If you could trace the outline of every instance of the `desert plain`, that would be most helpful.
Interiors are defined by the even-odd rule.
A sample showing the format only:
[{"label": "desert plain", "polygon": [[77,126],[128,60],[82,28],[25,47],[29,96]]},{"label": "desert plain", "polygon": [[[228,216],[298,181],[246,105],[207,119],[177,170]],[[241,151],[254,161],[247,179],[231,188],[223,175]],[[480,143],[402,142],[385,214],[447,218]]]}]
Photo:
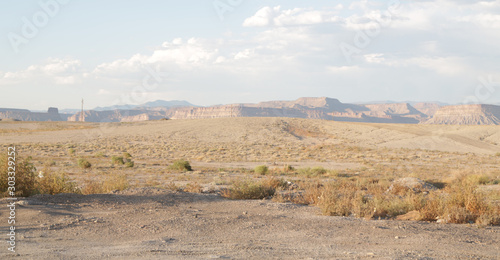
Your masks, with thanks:
[{"label": "desert plain", "polygon": [[[53,188],[50,179],[64,186],[61,193],[53,189],[39,190],[28,197],[19,197],[16,206],[16,253],[8,251],[6,242],[0,249],[0,259],[386,259],[498,259],[500,252],[499,204],[500,200],[500,132],[498,126],[417,125],[338,122],[323,120],[285,118],[218,118],[214,119],[166,120],[124,123],[48,122],[0,122],[0,144],[2,152],[15,145],[19,161],[29,158],[36,181]],[[9,208],[3,205],[0,209],[0,231],[3,240],[7,241]]]}]

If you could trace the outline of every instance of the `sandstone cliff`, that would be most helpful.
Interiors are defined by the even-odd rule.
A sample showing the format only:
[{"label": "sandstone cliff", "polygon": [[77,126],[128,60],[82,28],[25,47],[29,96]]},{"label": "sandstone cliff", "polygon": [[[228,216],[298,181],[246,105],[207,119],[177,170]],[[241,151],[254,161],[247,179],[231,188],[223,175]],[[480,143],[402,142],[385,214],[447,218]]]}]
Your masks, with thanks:
[{"label": "sandstone cliff", "polygon": [[446,106],[442,107],[436,112],[432,118],[424,123],[427,124],[436,124],[459,125],[500,125],[500,106],[492,105],[479,105],[476,104],[472,105],[466,105]]},{"label": "sandstone cliff", "polygon": [[[134,109],[130,110],[123,110],[101,111],[96,111],[92,110],[88,111],[84,111],[84,121],[89,122],[132,122],[137,121],[156,120],[167,117],[165,111],[158,111],[143,109]],[[80,121],[81,116],[81,112],[80,112],[68,117],[67,121]]]}]

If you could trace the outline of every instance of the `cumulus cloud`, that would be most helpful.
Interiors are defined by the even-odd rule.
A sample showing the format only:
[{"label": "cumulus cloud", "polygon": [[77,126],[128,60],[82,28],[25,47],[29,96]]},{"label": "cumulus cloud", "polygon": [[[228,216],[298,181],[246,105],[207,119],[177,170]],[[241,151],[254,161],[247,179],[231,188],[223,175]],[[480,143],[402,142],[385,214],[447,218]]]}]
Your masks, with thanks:
[{"label": "cumulus cloud", "polygon": [[24,81],[36,79],[48,79],[52,80],[56,84],[60,84],[64,85],[73,84],[79,82],[80,74],[82,70],[81,66],[82,64],[80,60],[66,58],[66,59],[53,58],[49,58],[44,64],[40,65],[32,65],[27,68],[23,70],[8,72],[4,73],[2,79],[10,81]]},{"label": "cumulus cloud", "polygon": [[188,70],[211,63],[221,62],[223,58],[218,55],[218,48],[213,48],[207,40],[195,38],[191,38],[186,41],[180,38],[175,38],[174,40],[165,42],[150,55],[140,54],[136,54],[127,59],[120,59],[110,62],[100,64],[94,69],[93,73],[98,76],[119,76],[125,73],[133,74],[136,73],[142,73],[145,66],[158,65],[163,65],[169,67],[173,66],[180,69]]}]

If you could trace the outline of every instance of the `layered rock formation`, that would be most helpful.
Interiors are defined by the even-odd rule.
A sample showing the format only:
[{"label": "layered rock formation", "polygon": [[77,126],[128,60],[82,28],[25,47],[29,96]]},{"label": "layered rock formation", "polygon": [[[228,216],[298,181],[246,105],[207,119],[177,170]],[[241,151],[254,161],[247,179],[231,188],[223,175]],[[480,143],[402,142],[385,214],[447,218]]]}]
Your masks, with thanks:
[{"label": "layered rock formation", "polygon": [[434,115],[431,119],[425,122],[425,124],[435,124],[458,125],[500,125],[500,106],[492,105],[485,105],[476,104],[472,105],[467,105],[445,106],[440,108]]},{"label": "layered rock formation", "polygon": [[49,108],[47,113],[36,112],[32,112],[28,110],[24,109],[16,109],[0,108],[0,119],[5,120],[7,119],[23,121],[65,121],[67,116],[59,114],[58,109],[53,107]]},{"label": "layered rock formation", "polygon": [[176,109],[171,119],[196,119],[226,117],[284,117],[303,118],[333,120],[341,121],[362,122],[395,123],[418,123],[428,118],[427,116],[414,108],[409,103],[387,104],[361,105],[343,103],[336,99],[322,97],[320,98],[300,98],[294,101],[273,101],[263,102],[256,104],[242,104],[226,105],[210,107],[196,107]]},{"label": "layered rock formation", "polygon": [[[477,105],[468,107],[455,106],[440,108],[439,104],[433,103],[418,103],[413,106],[408,103],[370,104],[363,105],[342,103],[339,100],[325,97],[315,98],[309,96],[292,101],[271,101],[254,104],[237,104],[206,107],[161,107],[147,108],[143,107],[131,109],[120,109],[101,111],[84,111],[84,121],[91,122],[128,122],[154,120],[165,118],[178,119],[198,119],[228,117],[285,117],[319,119],[341,121],[383,123],[398,123],[415,124],[423,122],[431,124],[497,124],[500,117],[497,110],[498,106]],[[0,109],[0,119],[10,118],[25,121],[59,121],[63,120],[74,121],[80,121],[81,116],[80,112],[70,116],[58,113],[57,109],[51,107],[47,113],[37,113],[19,109]],[[434,118],[430,119],[435,113]]]},{"label": "layered rock formation", "polygon": [[[167,117],[165,111],[158,111],[142,109],[134,109],[130,110],[123,110],[101,111],[96,111],[92,110],[88,111],[84,111],[83,119],[87,122],[130,122],[152,120],[156,120]],[[81,116],[81,111],[69,117],[67,121],[80,121],[82,117]]]}]

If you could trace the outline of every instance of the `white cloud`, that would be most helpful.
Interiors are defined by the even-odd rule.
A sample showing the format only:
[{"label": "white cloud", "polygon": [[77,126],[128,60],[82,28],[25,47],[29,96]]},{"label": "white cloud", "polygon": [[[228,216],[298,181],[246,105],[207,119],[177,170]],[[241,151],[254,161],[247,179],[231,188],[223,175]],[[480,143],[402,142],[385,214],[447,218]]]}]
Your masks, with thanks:
[{"label": "white cloud", "polygon": [[10,72],[6,72],[1,79],[12,81],[27,81],[37,79],[47,79],[52,80],[56,84],[61,84],[65,85],[72,84],[79,82],[79,75],[82,71],[81,66],[81,61],[73,59],[65,58],[67,59],[49,58],[44,64],[40,65],[32,65],[24,70]]},{"label": "white cloud", "polygon": [[459,57],[450,57],[428,56],[422,56],[407,58],[402,58],[392,57],[388,58],[382,53],[373,53],[364,55],[365,61],[370,64],[377,64],[385,66],[396,67],[400,67],[417,66],[423,69],[433,71],[444,76],[456,76],[470,73],[474,71],[474,68],[470,67],[464,59]]},{"label": "white cloud", "polygon": [[482,13],[480,14],[470,15],[461,17],[457,19],[458,21],[465,22],[469,22],[474,24],[480,27],[487,28],[496,29],[500,29],[500,15],[494,14],[488,14]]},{"label": "white cloud", "polygon": [[218,49],[212,47],[210,43],[203,39],[191,38],[186,41],[180,38],[176,38],[170,42],[164,42],[159,49],[153,51],[152,55],[136,54],[128,59],[121,59],[98,65],[93,71],[95,75],[115,77],[128,73],[130,74],[143,73],[143,67],[153,65],[162,65],[179,68],[184,70],[188,70],[211,63],[217,63],[222,62],[223,57],[218,55]]},{"label": "white cloud", "polygon": [[[277,26],[312,25],[326,23],[333,23],[342,21],[341,17],[337,16],[335,11],[314,10],[299,8],[281,10],[281,6],[271,7],[267,6],[260,9],[255,13],[256,14],[244,20],[243,26],[250,27]],[[337,5],[335,9],[339,10],[344,7],[341,5]]]}]

